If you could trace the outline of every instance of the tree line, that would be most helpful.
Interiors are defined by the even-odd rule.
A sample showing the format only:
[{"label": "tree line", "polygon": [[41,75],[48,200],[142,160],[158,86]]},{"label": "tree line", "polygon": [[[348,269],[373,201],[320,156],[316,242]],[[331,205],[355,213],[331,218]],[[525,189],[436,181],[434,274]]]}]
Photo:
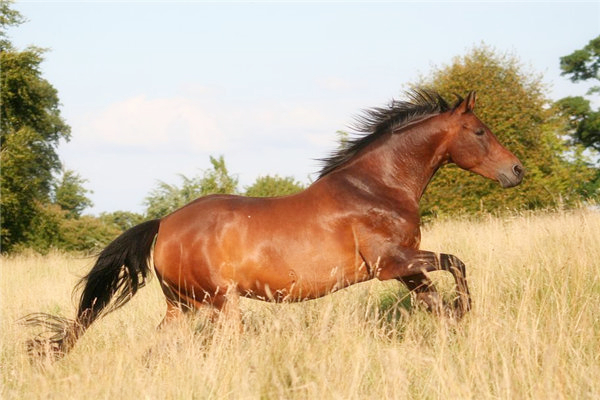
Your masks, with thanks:
[{"label": "tree line", "polygon": [[[123,231],[147,219],[159,218],[197,198],[211,193],[238,194],[253,196],[274,196],[292,194],[305,188],[305,184],[293,178],[270,175],[260,177],[251,185],[240,190],[237,176],[228,170],[223,156],[210,157],[211,168],[194,177],[179,175],[179,184],[158,182],[143,201],[146,208],[144,215],[121,211],[92,216],[82,214],[92,203],[84,179],[74,171],[63,168],[56,151],[60,140],[70,140],[71,129],[61,116],[57,91],[41,74],[44,50],[33,46],[19,51],[9,41],[6,29],[24,22],[22,16],[3,0],[0,4],[1,126],[1,251],[5,253],[30,248],[42,252],[55,248],[77,251],[88,251],[102,247]],[[433,88],[450,100],[456,93],[463,94],[470,90],[478,91],[477,113],[492,129],[503,143],[522,160],[528,170],[522,186],[509,191],[501,190],[491,181],[475,178],[453,166],[443,167],[433,179],[422,201],[422,214],[426,216],[556,207],[572,207],[590,199],[597,199],[600,191],[600,168],[594,162],[600,155],[600,111],[593,109],[590,100],[585,97],[568,97],[555,102],[547,98],[541,76],[525,69],[517,58],[482,45],[435,69],[411,85]],[[588,45],[559,60],[563,74],[575,82],[597,82],[600,63],[600,36],[591,40]],[[344,147],[349,133],[338,131],[339,145]],[[600,87],[594,86],[586,97],[600,93]]]}]

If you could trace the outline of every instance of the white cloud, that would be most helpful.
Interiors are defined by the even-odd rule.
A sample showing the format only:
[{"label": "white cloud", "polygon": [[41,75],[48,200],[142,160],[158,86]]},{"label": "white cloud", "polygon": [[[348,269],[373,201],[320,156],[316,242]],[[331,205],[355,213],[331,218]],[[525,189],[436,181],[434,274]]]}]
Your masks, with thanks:
[{"label": "white cloud", "polygon": [[319,131],[324,135],[328,135],[327,125],[330,125],[334,119],[331,113],[327,113],[322,105],[317,103],[308,104],[296,103],[291,104],[263,104],[255,105],[247,109],[238,111],[238,115],[245,120],[247,128],[265,139],[280,139],[287,136],[292,136],[296,139],[300,137],[306,140],[309,135]]},{"label": "white cloud", "polygon": [[195,90],[180,93],[172,97],[153,98],[146,96],[136,96],[122,100],[72,120],[73,139],[62,147],[60,158],[90,181],[89,188],[93,190],[92,199],[96,205],[92,212],[121,209],[142,211],[141,201],[158,179],[173,183],[178,172],[191,176],[208,167],[208,155],[224,155],[231,172],[239,175],[241,187],[251,184],[258,175],[270,174],[291,175],[303,181],[311,173],[317,171],[319,166],[315,159],[326,156],[335,145],[335,131],[345,126],[348,105],[330,104],[326,100],[314,101],[303,100],[282,102],[251,98],[245,94]]},{"label": "white cloud", "polygon": [[342,123],[338,114],[317,102],[276,103],[270,102],[255,103],[237,98],[233,101],[222,95],[196,93],[195,97],[179,96],[175,97],[151,98],[144,96],[137,96],[114,103],[97,112],[89,113],[74,124],[74,129],[80,141],[84,141],[95,147],[104,145],[112,147],[133,147],[144,150],[166,150],[205,153],[227,152],[231,148],[260,143],[264,144],[285,142],[302,143],[308,146],[321,145],[325,142],[315,138],[322,135],[326,138],[331,138]]},{"label": "white cloud", "polygon": [[200,151],[213,151],[221,148],[226,142],[222,131],[219,127],[218,119],[207,110],[201,102],[193,99],[181,97],[150,99],[144,96],[137,96],[110,105],[104,109],[96,113],[86,115],[77,128],[78,134],[95,144],[104,144],[152,149],[177,146],[182,148]]}]

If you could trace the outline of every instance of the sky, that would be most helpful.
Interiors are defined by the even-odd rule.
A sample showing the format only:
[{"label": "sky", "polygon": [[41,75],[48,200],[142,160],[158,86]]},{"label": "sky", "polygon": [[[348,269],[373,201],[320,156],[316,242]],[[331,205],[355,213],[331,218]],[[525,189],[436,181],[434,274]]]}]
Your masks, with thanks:
[{"label": "sky", "polygon": [[530,73],[542,75],[550,99],[586,94],[586,84],[574,84],[560,74],[559,58],[585,46],[593,38],[600,34],[600,1],[586,2],[187,2],[19,1],[13,5],[28,21],[9,30],[9,37],[19,50],[31,45],[47,48],[41,74],[58,90],[63,118],[72,127],[70,142],[61,142],[57,149],[65,168],[75,170],[84,180],[94,206],[85,212],[92,214],[122,210],[144,213],[144,199],[159,181],[180,184],[179,174],[194,177],[210,167],[209,156],[224,156],[228,170],[239,178],[241,191],[262,175],[292,176],[305,184],[316,177],[320,165],[317,159],[326,157],[336,146],[336,130],[347,130],[361,110],[386,104],[422,77],[483,43],[501,54],[515,55]]}]

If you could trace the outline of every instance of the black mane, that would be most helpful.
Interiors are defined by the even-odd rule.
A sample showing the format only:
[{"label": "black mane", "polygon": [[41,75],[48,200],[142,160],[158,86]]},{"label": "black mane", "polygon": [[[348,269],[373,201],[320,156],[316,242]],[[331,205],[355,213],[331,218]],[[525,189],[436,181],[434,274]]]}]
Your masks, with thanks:
[{"label": "black mane", "polygon": [[[430,89],[416,88],[405,93],[407,101],[392,100],[387,107],[379,107],[365,110],[363,114],[356,118],[356,123],[350,128],[358,133],[355,137],[351,139],[328,157],[321,159],[323,166],[319,174],[319,179],[336,169],[343,164],[384,133],[404,126],[416,120],[426,116],[442,113],[451,109],[448,103],[436,92]],[[459,98],[458,104],[463,100]]]}]

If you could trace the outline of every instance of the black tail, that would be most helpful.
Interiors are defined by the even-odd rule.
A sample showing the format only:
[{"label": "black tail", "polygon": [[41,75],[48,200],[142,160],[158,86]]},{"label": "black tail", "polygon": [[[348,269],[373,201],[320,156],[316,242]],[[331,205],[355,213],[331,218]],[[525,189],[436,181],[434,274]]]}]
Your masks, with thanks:
[{"label": "black tail", "polygon": [[[149,264],[153,243],[159,228],[160,220],[151,220],[129,229],[108,245],[100,254],[95,264],[89,273],[81,279],[75,289],[83,288],[80,299],[76,318],[72,320],[42,313],[34,314],[25,317],[25,323],[32,325],[41,325],[46,328],[46,336],[41,335],[28,342],[28,350],[34,355],[46,357],[60,358],[72,348],[77,340],[95,320],[127,303],[146,282],[150,277],[151,270]],[[47,333],[52,334],[49,338]]]}]

